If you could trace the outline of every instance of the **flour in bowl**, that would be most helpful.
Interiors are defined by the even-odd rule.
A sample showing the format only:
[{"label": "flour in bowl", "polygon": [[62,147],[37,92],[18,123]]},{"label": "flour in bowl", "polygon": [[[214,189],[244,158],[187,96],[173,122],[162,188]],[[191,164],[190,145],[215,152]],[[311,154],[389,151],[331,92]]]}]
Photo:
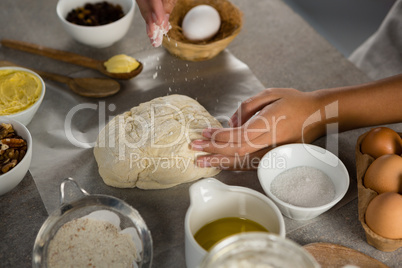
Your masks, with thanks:
[{"label": "flour in bowl", "polygon": [[58,231],[50,243],[48,251],[48,267],[132,267],[136,258],[136,250],[135,245],[130,235],[119,233],[120,230],[112,223],[89,218],[78,218],[63,225]]}]

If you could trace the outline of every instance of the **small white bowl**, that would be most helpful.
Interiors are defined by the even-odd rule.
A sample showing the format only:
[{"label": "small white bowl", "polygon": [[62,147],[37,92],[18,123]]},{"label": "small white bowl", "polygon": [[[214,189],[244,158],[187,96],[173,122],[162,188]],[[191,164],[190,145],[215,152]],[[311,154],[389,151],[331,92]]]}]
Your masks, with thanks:
[{"label": "small white bowl", "polygon": [[[307,144],[289,144],[275,148],[267,153],[261,160],[258,167],[258,177],[261,184],[268,197],[272,199],[284,216],[297,220],[308,220],[316,217],[328,210],[341,200],[347,192],[349,185],[349,175],[347,169],[337,156],[330,152],[318,146]],[[315,207],[306,207],[296,206],[283,201],[276,196],[271,191],[271,183],[279,174],[292,168],[306,166],[315,168],[320,170],[330,177],[335,187],[335,197],[327,204]]]},{"label": "small white bowl", "polygon": [[83,44],[98,48],[102,48],[110,46],[124,37],[128,31],[132,23],[135,8],[135,4],[134,0],[109,0],[108,2],[112,4],[119,4],[122,8],[125,15],[120,19],[111,23],[99,26],[83,26],[74,24],[66,20],[67,14],[74,9],[83,6],[87,3],[95,3],[102,2],[99,0],[59,0],[56,10],[58,16],[65,30],[77,41]]},{"label": "small white bowl", "polygon": [[31,162],[32,156],[32,138],[30,133],[24,125],[17,121],[10,119],[5,118],[1,118],[0,123],[10,123],[13,127],[17,134],[26,140],[27,144],[27,150],[25,155],[19,163],[12,169],[5,173],[0,176],[0,196],[10,191],[18,185],[22,180],[28,171]]},{"label": "small white bowl", "polygon": [[6,118],[12,119],[18,121],[24,125],[26,125],[25,126],[29,124],[36,113],[41,104],[43,100],[45,95],[46,87],[44,82],[42,78],[36,73],[28,69],[20,67],[10,66],[8,67],[0,67],[0,70],[18,70],[27,72],[32,74],[39,78],[42,88],[41,94],[37,101],[32,105],[26,109],[20,112],[8,115],[0,116],[0,120],[2,120]]}]

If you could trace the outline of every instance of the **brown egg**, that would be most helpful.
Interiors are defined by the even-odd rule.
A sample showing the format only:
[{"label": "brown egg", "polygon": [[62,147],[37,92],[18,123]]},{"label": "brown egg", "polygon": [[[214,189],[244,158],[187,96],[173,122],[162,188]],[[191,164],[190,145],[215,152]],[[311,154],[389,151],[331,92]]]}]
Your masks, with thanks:
[{"label": "brown egg", "polygon": [[398,133],[391,129],[386,127],[378,127],[370,130],[367,134],[363,140],[361,144],[361,152],[364,154],[368,154],[373,157],[377,158],[382,155],[389,154],[395,154],[402,155],[402,140]]},{"label": "brown egg", "polygon": [[366,223],[372,231],[383,237],[391,239],[402,239],[402,198],[401,194],[388,192],[389,193],[383,193],[375,197],[369,204],[366,211],[365,218]]},{"label": "brown egg", "polygon": [[366,188],[370,188],[378,193],[391,192],[397,192],[402,194],[402,157],[398,155],[391,154],[381,156],[375,160],[373,162],[368,168],[365,174],[363,183]]}]

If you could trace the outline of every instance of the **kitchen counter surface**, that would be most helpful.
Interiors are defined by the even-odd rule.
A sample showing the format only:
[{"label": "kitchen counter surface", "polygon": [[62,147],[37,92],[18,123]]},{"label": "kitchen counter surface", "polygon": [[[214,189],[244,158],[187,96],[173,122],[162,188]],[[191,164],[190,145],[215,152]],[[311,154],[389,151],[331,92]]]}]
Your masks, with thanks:
[{"label": "kitchen counter surface", "polygon": [[[228,52],[248,66],[251,71],[264,87],[292,87],[304,91],[357,84],[370,81],[366,76],[316,32],[300,17],[281,1],[277,0],[256,1],[232,0],[244,12],[244,26],[240,34],[228,47]],[[64,32],[55,12],[57,1],[47,0],[29,1],[2,0],[0,4],[0,38],[14,39],[78,53],[100,59],[122,52],[131,55],[139,55],[156,51],[160,54],[169,53],[162,48],[151,48],[145,32],[145,26],[137,8],[133,24],[125,38],[111,47],[102,49],[90,48],[75,42]],[[285,218],[287,237],[302,245],[317,242],[326,242],[338,244],[358,250],[392,267],[400,265],[402,249],[388,253],[380,251],[367,244],[364,231],[358,220],[357,204],[356,173],[354,151],[357,138],[369,129],[360,129],[339,134],[338,155],[348,169],[351,180],[347,200],[319,217],[301,224]],[[29,172],[20,184],[10,192],[0,198],[0,267],[30,267],[32,262],[32,250],[36,234],[48,215],[48,207],[42,202],[43,194],[38,189],[35,178]],[[161,223],[151,222],[156,219],[145,213],[145,219],[150,227],[154,242],[154,267],[184,267],[184,229],[181,233],[165,235]],[[80,72],[82,68],[60,63],[52,60],[0,47],[0,58],[36,68],[63,74],[72,74]],[[254,179],[253,183],[243,180],[235,180],[236,183],[262,191],[261,187],[255,182],[256,175],[255,171],[248,171],[246,177]],[[402,131],[402,123],[390,126],[395,130]],[[316,141],[318,145],[325,146],[325,138]],[[160,246],[167,247],[173,242],[174,247],[170,249],[155,248]],[[181,210],[181,215],[184,219],[185,210]],[[180,233],[182,225],[176,226]],[[54,83],[49,83],[50,87],[56,87]],[[240,177],[242,172],[233,174]],[[95,189],[87,189],[92,193]],[[48,168],[45,166],[34,169]],[[28,125],[29,130],[34,126]],[[38,157],[34,152],[33,157]]]}]

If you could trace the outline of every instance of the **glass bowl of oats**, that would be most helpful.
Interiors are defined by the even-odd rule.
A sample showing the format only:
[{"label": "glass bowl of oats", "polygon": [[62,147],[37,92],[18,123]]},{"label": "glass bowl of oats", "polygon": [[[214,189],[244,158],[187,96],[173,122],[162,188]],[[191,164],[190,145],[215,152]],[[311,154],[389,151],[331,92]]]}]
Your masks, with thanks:
[{"label": "glass bowl of oats", "polygon": [[30,133],[26,127],[20,122],[7,118],[1,118],[0,121],[0,196],[5,194],[15,188],[20,183],[27,173],[31,163],[32,153],[32,138]]},{"label": "glass bowl of oats", "polygon": [[[60,186],[60,198],[61,206],[49,215],[39,231],[34,244],[32,264],[33,267],[142,267],[151,267],[153,251],[151,234],[144,221],[138,211],[120,199],[111,196],[90,194],[80,187],[74,179],[66,178]],[[68,186],[75,189],[76,195],[82,196],[71,202],[66,202],[72,195],[71,190],[67,193]]]}]

